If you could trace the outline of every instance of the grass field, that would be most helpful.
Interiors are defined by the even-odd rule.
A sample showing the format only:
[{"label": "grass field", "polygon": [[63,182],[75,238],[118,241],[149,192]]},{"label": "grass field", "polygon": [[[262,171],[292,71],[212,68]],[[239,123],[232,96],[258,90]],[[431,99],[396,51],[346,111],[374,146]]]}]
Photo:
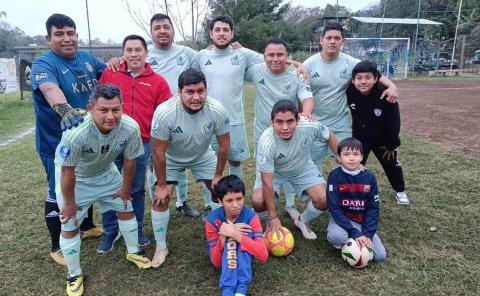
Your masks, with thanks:
[{"label": "grass field", "polygon": [[[425,141],[403,132],[400,158],[403,164],[408,193],[412,203],[410,207],[402,207],[395,204],[392,190],[373,156],[366,165],[377,174],[382,205],[379,234],[389,252],[389,259],[381,264],[373,264],[362,270],[351,269],[341,259],[339,254],[326,241],[327,213],[311,225],[319,237],[316,241],[306,241],[282,211],[282,222],[294,233],[296,244],[293,254],[283,259],[270,258],[266,264],[254,263],[254,280],[248,295],[480,295],[480,258],[473,241],[479,236],[478,223],[480,219],[478,200],[480,167],[477,158],[465,156],[436,144]],[[0,163],[0,205],[1,209],[0,232],[0,295],[63,295],[65,286],[65,269],[55,266],[48,256],[49,240],[43,217],[43,208],[47,187],[42,167],[34,149],[34,134],[0,148],[2,159]],[[114,251],[106,255],[97,254],[95,250],[100,240],[82,241],[82,268],[87,277],[85,283],[87,295],[219,295],[218,283],[219,275],[212,267],[204,250],[204,226],[200,219],[188,219],[176,213],[172,201],[168,237],[169,255],[165,264],[160,270],[139,271],[124,259],[125,248],[122,242],[116,245]],[[33,125],[32,106],[17,99],[0,97],[1,107],[0,137],[6,139],[22,129]],[[191,184],[188,201],[198,209],[203,205],[203,199],[199,184]],[[255,164],[250,159],[244,167],[247,188],[252,188]],[[247,124],[250,132],[252,120],[252,90],[247,86]],[[149,212],[146,216],[146,233],[152,238]],[[153,256],[154,246],[145,248],[149,256]],[[324,174],[335,165],[330,161]],[[4,118],[16,119],[5,124]],[[431,232],[429,227],[436,227],[437,231]]]}]

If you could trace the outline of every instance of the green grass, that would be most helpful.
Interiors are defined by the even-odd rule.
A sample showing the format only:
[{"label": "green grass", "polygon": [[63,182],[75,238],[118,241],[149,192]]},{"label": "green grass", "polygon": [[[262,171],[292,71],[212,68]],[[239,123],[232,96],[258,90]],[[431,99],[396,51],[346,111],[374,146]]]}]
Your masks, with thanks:
[{"label": "green grass", "polygon": [[33,127],[34,117],[32,98],[30,92],[24,92],[25,97],[23,101],[19,99],[19,93],[4,94],[0,95],[0,143],[29,128]]},{"label": "green grass", "polygon": [[[323,215],[311,225],[319,237],[316,241],[306,241],[282,211],[281,217],[284,225],[292,231],[297,242],[292,255],[282,259],[270,258],[266,264],[254,262],[254,279],[248,295],[479,295],[480,262],[474,242],[479,236],[478,223],[480,216],[478,193],[480,189],[478,178],[480,174],[479,159],[462,155],[439,145],[428,142],[403,132],[400,159],[403,164],[408,194],[412,203],[410,207],[402,207],[395,204],[392,191],[373,154],[366,166],[377,174],[382,202],[381,219],[378,232],[389,252],[389,260],[380,264],[373,264],[362,270],[351,269],[341,259],[339,254],[326,241],[327,214]],[[65,286],[65,269],[55,266],[48,256],[49,238],[43,219],[43,206],[47,188],[42,166],[34,150],[34,135],[29,136],[5,147],[0,147],[2,158],[0,165],[0,202],[2,217],[0,221],[0,295],[63,295]],[[169,255],[165,264],[160,270],[139,271],[124,259],[125,246],[120,242],[109,255],[99,255],[95,250],[100,240],[87,240],[82,242],[82,267],[86,276],[85,289],[89,295],[219,295],[218,280],[220,275],[212,268],[204,249],[204,225],[199,219],[188,219],[176,213],[172,201],[168,237]],[[198,209],[204,204],[199,184],[190,184],[189,202]],[[250,196],[254,175],[254,161],[249,159],[244,170],[248,191]],[[252,120],[252,89],[247,86],[247,124],[250,132]],[[148,210],[146,220],[146,234],[153,238]],[[154,246],[146,248],[148,256],[153,256]],[[325,173],[335,165],[329,161]],[[436,232],[428,231],[431,226],[438,228]],[[1,128],[3,134],[9,133]]]}]

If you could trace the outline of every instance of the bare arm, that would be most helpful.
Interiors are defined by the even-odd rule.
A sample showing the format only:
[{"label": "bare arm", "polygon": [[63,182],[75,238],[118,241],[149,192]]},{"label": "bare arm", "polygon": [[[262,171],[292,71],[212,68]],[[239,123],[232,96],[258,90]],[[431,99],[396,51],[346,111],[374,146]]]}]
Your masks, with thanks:
[{"label": "bare arm", "polygon": [[222,178],[224,169],[226,164],[230,147],[230,133],[226,133],[226,134],[218,136],[217,135],[217,140],[219,144],[219,149],[217,157],[217,162],[214,179],[212,181],[212,189],[216,186],[217,182]]},{"label": "bare arm", "polygon": [[299,62],[294,60],[289,59],[285,62],[289,65],[291,64],[292,65],[297,69],[297,76],[303,76],[303,78],[305,81],[309,81],[309,77],[308,72],[303,64]]},{"label": "bare arm", "polygon": [[71,219],[77,226],[76,211],[79,209],[75,202],[75,198],[74,191],[76,180],[75,167],[71,166],[62,166],[61,171],[61,189],[63,197],[63,205],[61,210],[60,217],[61,223],[65,224]]},{"label": "bare arm", "polygon": [[65,96],[63,92],[59,87],[59,86],[54,83],[48,82],[42,84],[38,87],[51,107],[53,108],[54,105],[61,104],[67,104],[67,101]]},{"label": "bare arm", "polygon": [[274,173],[265,173],[261,172],[262,186],[262,193],[264,202],[268,212],[267,231],[275,231],[281,227],[281,223],[276,212],[276,208],[275,203],[274,196],[273,179]]},{"label": "bare arm", "polygon": [[152,138],[152,148],[153,164],[155,172],[157,179],[157,184],[154,195],[154,205],[160,206],[161,201],[167,198],[169,194],[169,191],[167,187],[166,180],[166,151],[170,142],[159,140]]},{"label": "bare arm", "polygon": [[314,108],[314,99],[311,97],[309,97],[301,102],[302,107],[302,111],[300,115],[302,115],[308,118],[309,121],[315,121],[315,117],[316,116],[312,115]]},{"label": "bare arm", "polygon": [[330,130],[329,131],[329,141],[328,139],[327,143],[331,151],[336,154],[337,152],[337,147],[339,143],[338,139],[334,133]]}]

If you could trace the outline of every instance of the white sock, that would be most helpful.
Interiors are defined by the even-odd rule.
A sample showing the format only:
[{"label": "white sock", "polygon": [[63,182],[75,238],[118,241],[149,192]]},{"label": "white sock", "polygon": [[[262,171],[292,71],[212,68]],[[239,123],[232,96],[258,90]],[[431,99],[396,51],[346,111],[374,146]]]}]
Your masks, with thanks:
[{"label": "white sock", "polygon": [[283,186],[284,193],[286,201],[286,208],[289,208],[294,206],[295,191],[293,185],[290,183],[284,183]]},{"label": "white sock", "polygon": [[176,193],[177,197],[176,206],[178,207],[182,206],[184,201],[186,201],[188,190],[188,180],[187,171],[185,170],[180,172],[179,171],[177,179],[178,183],[175,187],[176,189]]},{"label": "white sock", "polygon": [[67,265],[68,271],[68,276],[73,277],[81,274],[82,272],[80,265],[80,256],[81,238],[78,232],[73,238],[65,238],[60,234],[60,246]]},{"label": "white sock", "polygon": [[151,213],[152,225],[156,242],[156,250],[163,250],[167,248],[166,245],[166,236],[169,219],[169,210],[167,209],[166,211],[162,212],[156,211],[152,209]]},{"label": "white sock", "polygon": [[127,252],[130,253],[136,253],[139,251],[138,244],[138,225],[137,221],[135,217],[131,218],[133,219],[126,220],[122,220],[118,219],[119,230],[123,237],[127,248]]},{"label": "white sock", "polygon": [[316,218],[324,211],[320,210],[319,210],[314,207],[312,202],[311,199],[308,203],[306,208],[302,214],[301,213],[300,220],[303,221],[305,223],[307,223]]}]

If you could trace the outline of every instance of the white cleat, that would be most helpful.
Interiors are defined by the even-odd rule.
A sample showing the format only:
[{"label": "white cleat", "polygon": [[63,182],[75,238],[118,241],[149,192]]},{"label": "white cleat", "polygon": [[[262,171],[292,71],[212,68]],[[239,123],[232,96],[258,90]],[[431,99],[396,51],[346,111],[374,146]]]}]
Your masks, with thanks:
[{"label": "white cleat", "polygon": [[300,216],[299,214],[298,218],[294,219],[294,223],[301,231],[305,239],[314,240],[318,237],[317,236],[310,228],[308,224],[301,221],[300,220]]}]

